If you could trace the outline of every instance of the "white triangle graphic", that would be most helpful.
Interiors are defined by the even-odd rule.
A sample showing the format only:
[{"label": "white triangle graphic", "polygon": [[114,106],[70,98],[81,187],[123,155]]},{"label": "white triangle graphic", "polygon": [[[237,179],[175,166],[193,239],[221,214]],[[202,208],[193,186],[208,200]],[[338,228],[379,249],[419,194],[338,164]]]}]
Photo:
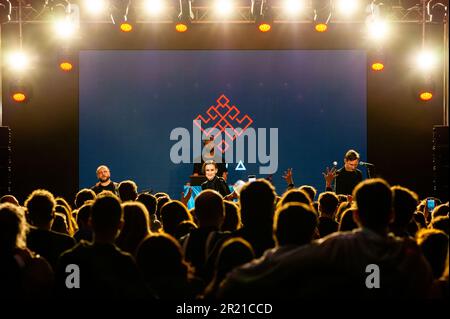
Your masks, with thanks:
[{"label": "white triangle graphic", "polygon": [[246,169],[241,159],[235,169],[237,171],[245,171]]}]

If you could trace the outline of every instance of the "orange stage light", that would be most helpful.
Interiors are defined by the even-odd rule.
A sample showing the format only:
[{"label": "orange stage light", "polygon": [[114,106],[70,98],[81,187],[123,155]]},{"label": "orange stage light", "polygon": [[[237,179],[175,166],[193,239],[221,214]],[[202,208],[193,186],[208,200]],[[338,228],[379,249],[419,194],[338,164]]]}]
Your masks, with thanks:
[{"label": "orange stage light", "polygon": [[376,62],[372,63],[371,67],[373,71],[382,71],[384,68],[384,64],[381,62]]},{"label": "orange stage light", "polygon": [[315,30],[318,32],[326,32],[328,28],[326,24],[320,23],[321,24],[317,24],[315,27]]},{"label": "orange stage light", "polygon": [[179,32],[185,32],[189,29],[188,28],[187,24],[181,23],[177,23],[175,27],[176,31]]},{"label": "orange stage light", "polygon": [[14,101],[20,103],[24,102],[27,98],[26,94],[22,92],[16,92],[12,94],[12,97]]},{"label": "orange stage light", "polygon": [[271,30],[271,25],[267,23],[261,23],[258,27],[261,32],[267,32]]},{"label": "orange stage light", "polygon": [[68,61],[63,61],[65,62],[61,62],[60,65],[59,64],[61,70],[66,72],[70,72],[73,68],[73,67],[72,63]]},{"label": "orange stage light", "polygon": [[419,98],[423,101],[429,101],[433,98],[433,94],[430,92],[426,91],[419,93]]},{"label": "orange stage light", "polygon": [[129,23],[122,23],[120,26],[121,31],[125,32],[129,32],[133,30],[133,26]]}]

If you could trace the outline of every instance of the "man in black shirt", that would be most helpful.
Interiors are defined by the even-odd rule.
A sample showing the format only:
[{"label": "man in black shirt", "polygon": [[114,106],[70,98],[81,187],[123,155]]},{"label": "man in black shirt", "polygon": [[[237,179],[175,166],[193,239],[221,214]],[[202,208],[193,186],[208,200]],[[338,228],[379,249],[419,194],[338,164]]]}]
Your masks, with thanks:
[{"label": "man in black shirt", "polygon": [[335,186],[335,190],[336,194],[351,195],[355,187],[358,183],[362,181],[362,172],[357,169],[359,162],[360,157],[358,153],[354,150],[350,150],[345,154],[344,161],[344,167],[343,167],[336,171]]},{"label": "man in black shirt", "polygon": [[111,181],[110,176],[110,171],[108,167],[104,165],[102,165],[98,167],[96,171],[97,177],[99,181],[92,187],[90,188],[97,194],[98,194],[105,190],[110,191],[115,194],[117,195],[118,183]]}]

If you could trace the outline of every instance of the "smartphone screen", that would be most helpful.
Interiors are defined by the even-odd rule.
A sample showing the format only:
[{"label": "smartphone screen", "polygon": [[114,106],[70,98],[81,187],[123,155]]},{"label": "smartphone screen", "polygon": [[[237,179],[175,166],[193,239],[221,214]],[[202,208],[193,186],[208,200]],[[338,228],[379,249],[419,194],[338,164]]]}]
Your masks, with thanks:
[{"label": "smartphone screen", "polygon": [[256,176],[254,175],[249,175],[248,178],[248,182],[252,182],[256,180]]},{"label": "smartphone screen", "polygon": [[433,199],[427,199],[427,208],[429,212],[433,211],[433,210],[435,207],[435,200]]}]

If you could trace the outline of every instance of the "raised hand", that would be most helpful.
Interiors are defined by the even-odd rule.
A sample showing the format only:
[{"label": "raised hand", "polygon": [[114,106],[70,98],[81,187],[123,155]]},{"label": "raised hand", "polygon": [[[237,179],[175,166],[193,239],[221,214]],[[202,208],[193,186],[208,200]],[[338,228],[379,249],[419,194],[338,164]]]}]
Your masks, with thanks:
[{"label": "raised hand", "polygon": [[[181,192],[181,197],[180,201],[187,207],[187,204],[188,202],[191,197],[192,193],[192,187],[189,187],[189,189],[186,195],[184,195],[184,192]],[[189,185],[189,184],[190,183],[186,184]]]},{"label": "raised hand", "polygon": [[326,182],[326,187],[331,187],[331,185],[336,176],[336,168],[334,167],[331,169],[328,168],[330,167],[327,167],[325,172],[322,173]]},{"label": "raised hand", "polygon": [[287,171],[284,172],[283,177],[288,185],[295,184],[293,183],[292,168],[288,168]]},{"label": "raised hand", "polygon": [[238,193],[235,191],[234,191],[228,195],[224,197],[224,200],[233,200],[238,198]]}]

